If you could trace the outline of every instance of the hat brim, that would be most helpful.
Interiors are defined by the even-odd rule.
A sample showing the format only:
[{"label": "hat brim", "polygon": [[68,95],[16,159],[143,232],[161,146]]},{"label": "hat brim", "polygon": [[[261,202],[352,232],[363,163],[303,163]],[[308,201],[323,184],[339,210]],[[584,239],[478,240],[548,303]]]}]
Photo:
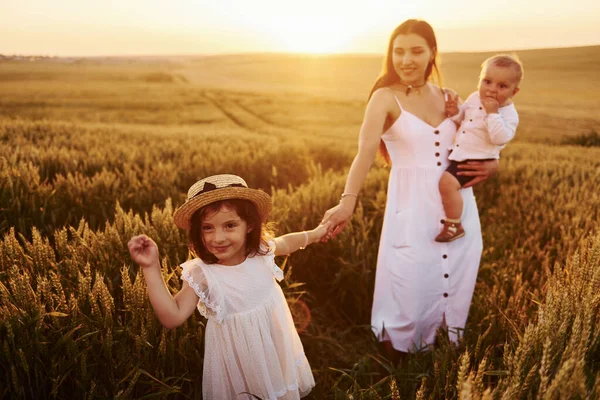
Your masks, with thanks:
[{"label": "hat brim", "polygon": [[272,208],[272,204],[271,197],[266,193],[260,190],[242,187],[226,187],[216,189],[206,192],[186,201],[183,205],[176,210],[173,216],[175,224],[180,228],[187,230],[191,229],[191,219],[194,213],[204,206],[217,201],[233,199],[242,199],[252,201],[256,206],[262,221],[269,214]]}]

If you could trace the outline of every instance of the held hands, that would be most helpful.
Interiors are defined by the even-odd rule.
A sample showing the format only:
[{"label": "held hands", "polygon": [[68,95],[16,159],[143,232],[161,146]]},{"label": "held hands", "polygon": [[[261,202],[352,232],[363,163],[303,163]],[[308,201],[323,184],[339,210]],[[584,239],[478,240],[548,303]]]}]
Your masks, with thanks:
[{"label": "held hands", "polygon": [[447,117],[452,117],[456,115],[460,112],[458,104],[459,98],[458,94],[455,93],[447,90],[445,93],[445,113]]},{"label": "held hands", "polygon": [[341,203],[337,205],[325,212],[323,219],[321,222],[322,224],[326,223],[330,223],[328,231],[321,239],[322,242],[326,242],[330,239],[338,235],[347,225],[350,221],[352,216],[353,208],[346,207],[342,201]]},{"label": "held hands", "polygon": [[498,113],[499,107],[499,103],[495,98],[485,97],[481,99],[481,102],[487,113],[488,114]]},{"label": "held hands", "polygon": [[132,238],[128,243],[128,249],[133,260],[143,268],[148,268],[159,264],[158,249],[156,243],[151,239],[145,235],[139,235]]},{"label": "held hands", "polygon": [[322,241],[324,236],[327,234],[331,225],[331,221],[329,221],[324,223],[322,222],[315,228],[311,231],[308,233],[312,236],[313,240],[310,242],[315,242]]}]

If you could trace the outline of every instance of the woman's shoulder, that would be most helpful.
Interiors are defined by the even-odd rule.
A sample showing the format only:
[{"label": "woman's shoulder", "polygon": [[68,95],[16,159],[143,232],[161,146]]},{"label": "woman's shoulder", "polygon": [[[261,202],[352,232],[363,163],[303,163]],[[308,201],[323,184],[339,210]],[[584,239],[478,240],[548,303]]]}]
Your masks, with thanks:
[{"label": "woman's shoulder", "polygon": [[398,97],[402,97],[404,93],[402,88],[398,86],[399,87],[395,87],[392,83],[392,85],[380,87],[374,91],[372,97],[376,96],[381,98],[392,99],[398,99]]},{"label": "woman's shoulder", "polygon": [[388,109],[398,108],[396,107],[399,102],[396,92],[390,87],[387,86],[376,89],[371,96],[369,103],[373,106]]},{"label": "woman's shoulder", "polygon": [[374,95],[381,96],[394,96],[394,89],[389,86],[384,86],[376,89],[373,93],[371,97],[376,96]]}]

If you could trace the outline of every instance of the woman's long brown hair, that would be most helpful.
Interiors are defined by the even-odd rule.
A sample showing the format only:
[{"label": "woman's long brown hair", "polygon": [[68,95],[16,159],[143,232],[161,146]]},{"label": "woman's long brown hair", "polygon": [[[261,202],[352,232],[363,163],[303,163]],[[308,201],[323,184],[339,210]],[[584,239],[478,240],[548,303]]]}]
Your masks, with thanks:
[{"label": "woman's long brown hair", "polygon": [[[392,33],[389,40],[387,52],[383,63],[382,70],[373,87],[369,95],[369,100],[377,89],[390,86],[395,83],[400,82],[400,78],[396,72],[393,63],[393,43],[397,36],[403,34],[416,34],[422,37],[427,43],[433,54],[433,60],[427,67],[425,73],[425,81],[428,81],[434,74],[435,82],[440,88],[442,87],[441,76],[438,66],[438,62],[437,41],[432,27],[426,22],[422,20],[410,19],[397,26]],[[384,142],[380,139],[379,150],[380,154],[384,159],[388,165],[392,163]]]}]

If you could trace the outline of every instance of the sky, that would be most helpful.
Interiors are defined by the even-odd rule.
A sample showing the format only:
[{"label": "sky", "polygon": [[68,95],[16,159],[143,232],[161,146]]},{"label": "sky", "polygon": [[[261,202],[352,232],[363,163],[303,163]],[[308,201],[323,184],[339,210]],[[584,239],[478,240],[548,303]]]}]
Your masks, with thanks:
[{"label": "sky", "polygon": [[600,44],[600,0],[497,0],[493,1],[477,0],[452,1],[448,0],[217,0],[53,0],[0,0],[0,54],[63,56],[157,55],[215,54],[265,52],[383,54],[390,34],[397,25],[409,18],[425,19],[432,25],[437,35],[440,51],[490,51],[594,45]]}]

